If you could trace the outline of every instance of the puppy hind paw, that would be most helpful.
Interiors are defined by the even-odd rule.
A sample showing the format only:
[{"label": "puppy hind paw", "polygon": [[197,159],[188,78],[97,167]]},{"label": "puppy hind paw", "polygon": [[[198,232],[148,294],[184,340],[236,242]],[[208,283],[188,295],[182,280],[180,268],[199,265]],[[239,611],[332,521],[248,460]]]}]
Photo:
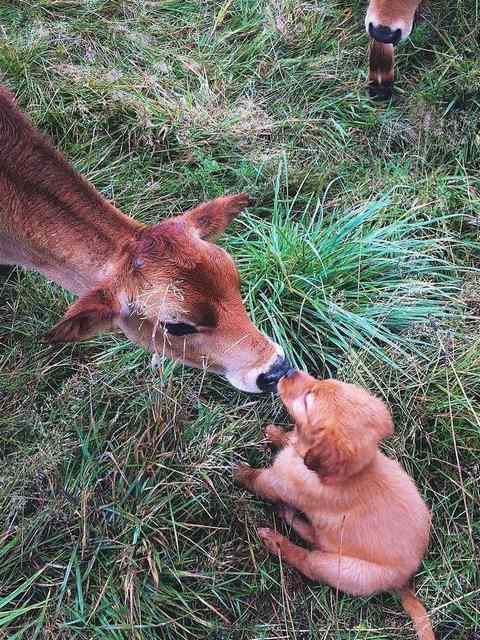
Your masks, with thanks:
[{"label": "puppy hind paw", "polygon": [[250,466],[246,464],[238,464],[233,470],[233,477],[236,482],[243,485],[249,485],[251,481],[256,474],[257,470]]},{"label": "puppy hind paw", "polygon": [[282,539],[282,536],[273,530],[269,528],[258,528],[257,532],[263,543],[269,552],[275,555],[280,555],[280,543]]}]

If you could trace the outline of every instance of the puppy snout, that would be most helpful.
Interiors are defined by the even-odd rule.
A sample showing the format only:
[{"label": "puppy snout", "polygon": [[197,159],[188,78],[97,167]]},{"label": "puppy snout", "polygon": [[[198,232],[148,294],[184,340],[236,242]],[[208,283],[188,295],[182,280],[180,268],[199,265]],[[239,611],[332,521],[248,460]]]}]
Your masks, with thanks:
[{"label": "puppy snout", "polygon": [[371,37],[375,40],[382,43],[387,44],[391,44],[396,45],[401,39],[402,35],[402,31],[400,28],[393,30],[389,27],[384,25],[374,25],[371,21],[368,26],[368,32]]},{"label": "puppy snout", "polygon": [[258,387],[261,391],[275,393],[277,390],[277,385],[280,379],[290,374],[290,372],[294,371],[291,367],[287,359],[279,355],[271,367],[268,371],[259,375],[256,382]]},{"label": "puppy snout", "polygon": [[300,370],[292,369],[285,375],[281,379],[278,384],[278,391],[283,402],[288,403],[294,400],[298,395],[303,394],[309,385],[310,384],[315,382],[315,379],[308,374]]}]

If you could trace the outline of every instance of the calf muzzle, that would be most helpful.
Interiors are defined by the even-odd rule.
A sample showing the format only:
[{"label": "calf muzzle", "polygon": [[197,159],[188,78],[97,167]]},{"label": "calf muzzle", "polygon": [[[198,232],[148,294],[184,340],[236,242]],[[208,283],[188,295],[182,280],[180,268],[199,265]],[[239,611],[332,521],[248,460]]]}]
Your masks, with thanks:
[{"label": "calf muzzle", "polygon": [[397,29],[393,30],[390,27],[382,25],[375,26],[371,21],[368,26],[368,32],[371,37],[377,41],[386,44],[391,44],[396,45],[401,39],[402,33],[401,29]]},{"label": "calf muzzle", "polygon": [[277,393],[277,384],[282,377],[289,374],[293,370],[287,359],[282,356],[278,356],[271,367],[268,371],[259,375],[256,382],[259,389],[264,392]]}]

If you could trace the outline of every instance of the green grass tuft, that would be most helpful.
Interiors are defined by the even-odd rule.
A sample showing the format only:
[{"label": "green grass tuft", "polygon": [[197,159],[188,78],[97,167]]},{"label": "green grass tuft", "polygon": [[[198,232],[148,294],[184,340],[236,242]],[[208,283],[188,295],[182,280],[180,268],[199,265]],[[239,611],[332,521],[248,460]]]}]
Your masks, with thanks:
[{"label": "green grass tuft", "polygon": [[412,329],[419,324],[458,317],[462,310],[460,295],[462,270],[452,262],[450,251],[459,242],[453,235],[442,231],[442,224],[453,221],[448,217],[426,222],[414,214],[388,210],[388,199],[372,202],[350,211],[333,211],[325,215],[320,199],[312,199],[302,211],[296,211],[296,198],[285,201],[277,191],[270,217],[249,216],[243,223],[240,234],[227,244],[236,258],[248,287],[246,297],[256,323],[283,344],[293,364],[315,371],[333,366],[335,371],[350,351],[360,348],[393,366],[396,362],[386,352],[385,347],[394,347],[396,355],[402,352],[421,352],[421,341],[417,340]]}]

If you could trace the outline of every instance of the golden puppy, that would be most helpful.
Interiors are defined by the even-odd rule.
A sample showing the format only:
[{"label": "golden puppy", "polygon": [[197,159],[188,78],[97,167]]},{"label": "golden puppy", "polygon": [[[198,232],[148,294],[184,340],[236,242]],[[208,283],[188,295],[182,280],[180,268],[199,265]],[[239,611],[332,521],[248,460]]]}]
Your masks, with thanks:
[{"label": "golden puppy", "polygon": [[[283,504],[279,513],[312,548],[308,550],[294,544],[282,535],[269,528],[258,529],[258,533],[269,551],[277,555],[311,579],[324,582],[335,588],[353,595],[367,595],[381,591],[394,590],[399,593],[403,606],[413,621],[420,640],[435,640],[428,614],[408,585],[427,548],[431,518],[430,513],[413,482],[399,464],[383,455],[378,448],[379,441],[393,433],[392,419],[384,403],[361,388],[334,380],[319,381],[304,373],[295,371],[280,380],[278,387],[282,399],[295,423],[295,429],[288,433],[273,425],[267,426],[266,435],[273,445],[282,447],[271,468],[255,469],[243,464],[236,469],[235,477],[245,488],[266,499]],[[296,514],[296,510],[302,512],[306,518]]]}]

